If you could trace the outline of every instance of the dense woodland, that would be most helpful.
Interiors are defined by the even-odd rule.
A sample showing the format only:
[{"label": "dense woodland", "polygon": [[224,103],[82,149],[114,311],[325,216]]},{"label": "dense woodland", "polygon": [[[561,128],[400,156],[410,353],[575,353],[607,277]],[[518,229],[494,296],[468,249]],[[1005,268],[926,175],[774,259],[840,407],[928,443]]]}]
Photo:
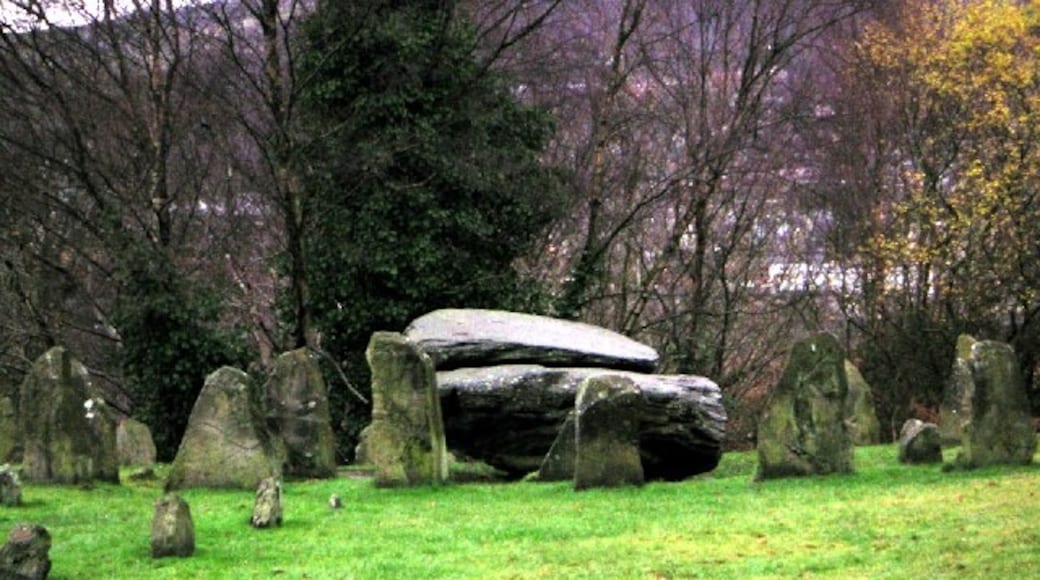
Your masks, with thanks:
[{"label": "dense woodland", "polygon": [[1035,377],[1040,347],[1040,2],[984,0],[492,0],[272,0],[76,2],[2,0],[0,15],[0,390],[16,396],[21,377],[46,347],[64,344],[86,363],[115,406],[152,424],[161,456],[171,458],[205,374],[224,364],[238,365],[261,377],[274,354],[305,345],[325,353],[344,460],[366,419],[364,346],[373,330],[400,330],[414,317],[439,307],[496,307],[548,314],[607,326],[658,348],[664,371],[706,375],[721,385],[731,414],[730,442],[738,446],[753,431],[755,411],[779,373],[790,344],[809,332],[828,331],[839,337],[874,389],[879,416],[890,435],[909,415],[928,419],[938,406],[958,334],[1009,341],[1021,359],[1036,409],[1040,403]]}]

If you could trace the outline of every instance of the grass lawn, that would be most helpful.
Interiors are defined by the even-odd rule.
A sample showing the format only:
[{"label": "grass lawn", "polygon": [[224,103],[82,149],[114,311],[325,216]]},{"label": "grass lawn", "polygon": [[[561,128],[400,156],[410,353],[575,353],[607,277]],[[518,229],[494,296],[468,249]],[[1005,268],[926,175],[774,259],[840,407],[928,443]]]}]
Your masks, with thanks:
[{"label": "grass lawn", "polygon": [[[189,501],[196,527],[196,554],[192,558],[151,560],[148,541],[153,504],[161,493],[159,482],[100,485],[88,490],[71,487],[24,485],[24,507],[0,509],[0,534],[22,521],[46,525],[53,538],[51,578],[670,578],[823,577],[862,578],[1021,577],[1040,574],[1040,466],[995,468],[944,474],[938,466],[908,467],[897,464],[894,446],[857,448],[855,475],[750,482],[756,461],[753,453],[729,453],[714,473],[681,483],[654,483],[638,488],[575,492],[566,484],[461,484],[419,489],[376,489],[369,480],[349,477],[325,481],[289,481],[284,488],[285,524],[279,529],[256,530],[247,525],[254,500],[250,492],[192,490],[181,493]],[[332,511],[326,503],[332,492],[342,497],[344,508]]]}]

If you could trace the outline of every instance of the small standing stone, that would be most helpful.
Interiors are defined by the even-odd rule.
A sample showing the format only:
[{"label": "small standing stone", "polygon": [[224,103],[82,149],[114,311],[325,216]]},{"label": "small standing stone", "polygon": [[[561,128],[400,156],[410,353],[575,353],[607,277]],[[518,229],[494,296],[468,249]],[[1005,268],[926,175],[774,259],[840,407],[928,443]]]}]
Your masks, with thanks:
[{"label": "small standing stone", "polygon": [[624,485],[641,485],[645,481],[639,448],[639,419],[644,401],[642,391],[628,378],[615,375],[601,375],[588,378],[579,387],[575,402],[576,452],[574,467],[574,489],[581,490],[596,487],[616,487]]},{"label": "small standing stone", "polygon": [[189,506],[185,500],[175,494],[167,494],[156,503],[151,530],[151,551],[153,559],[171,556],[186,557],[190,556],[194,553],[195,545],[194,526]]},{"label": "small standing stone", "polygon": [[901,463],[908,464],[941,463],[943,459],[941,444],[941,434],[938,426],[932,423],[926,423],[916,419],[911,419],[905,422],[901,430],[898,459]]},{"label": "small standing stone", "polygon": [[6,578],[32,580],[42,580],[48,577],[51,566],[51,562],[49,558],[49,550],[51,546],[51,536],[45,527],[33,524],[19,524],[9,532],[6,544],[0,550],[0,578]]},{"label": "small standing stone", "polygon": [[0,466],[0,505],[11,507],[17,506],[21,504],[21,489],[17,475],[7,464]]},{"label": "small standing stone", "polygon": [[149,428],[146,424],[128,417],[121,417],[118,422],[116,433],[116,443],[120,466],[136,466],[143,467],[153,465],[156,461],[156,447]]},{"label": "small standing stone", "polygon": [[251,525],[256,528],[264,528],[276,526],[280,526],[282,522],[281,483],[277,478],[269,477],[262,480],[257,488],[254,508],[251,519]]}]

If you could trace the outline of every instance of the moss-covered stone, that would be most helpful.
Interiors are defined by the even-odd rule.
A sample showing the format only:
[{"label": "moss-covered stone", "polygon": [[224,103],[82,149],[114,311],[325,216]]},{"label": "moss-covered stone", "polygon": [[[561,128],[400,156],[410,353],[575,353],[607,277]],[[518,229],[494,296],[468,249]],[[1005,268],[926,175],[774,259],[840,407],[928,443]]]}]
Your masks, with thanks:
[{"label": "moss-covered stone", "polygon": [[433,365],[430,357],[399,333],[375,332],[365,353],[372,375],[372,422],[362,433],[362,444],[366,461],[375,466],[375,483],[381,486],[403,486],[441,483],[448,479],[448,457]]},{"label": "moss-covered stone", "polygon": [[852,440],[846,422],[846,399],[848,391],[844,352],[837,340],[829,334],[821,334],[794,344],[788,363],[779,383],[773,391],[759,420],[757,439],[758,463],[757,479],[852,472]]},{"label": "moss-covered stone", "polygon": [[312,478],[330,478],[336,475],[336,444],[332,426],[326,385],[318,363],[307,349],[299,349],[280,355],[275,361],[273,371],[265,387],[269,422],[284,445],[286,452],[285,464],[283,468],[284,475]]},{"label": "moss-covered stone", "polygon": [[917,419],[910,419],[904,423],[900,433],[898,460],[905,464],[916,464],[939,463],[943,461],[940,432],[936,424],[923,422]]},{"label": "moss-covered stone", "polygon": [[644,403],[643,394],[632,380],[622,376],[605,374],[588,378],[579,386],[575,401],[575,421],[576,451],[574,463],[574,489],[579,490],[597,487],[615,487],[625,485],[640,485],[645,481],[639,448],[640,417]]},{"label": "moss-covered stone", "polygon": [[12,397],[4,396],[0,398],[0,462],[21,462],[21,447],[16,409]]},{"label": "moss-covered stone", "polygon": [[856,366],[850,361],[846,360],[844,364],[845,368],[848,387],[848,392],[846,398],[846,420],[854,445],[875,445],[880,443],[880,424],[877,418],[872,392],[870,387]]},{"label": "moss-covered stone", "polygon": [[260,390],[246,372],[230,367],[223,367],[207,377],[193,410],[166,483],[167,491],[197,487],[232,488],[253,490],[265,477],[280,477],[284,452],[267,429]]},{"label": "moss-covered stone", "polygon": [[118,483],[118,459],[116,449],[116,427],[115,416],[95,389],[86,368],[63,348],[55,346],[36,361],[22,383],[20,396],[19,429],[23,443],[22,475],[26,481],[76,484],[97,480]]},{"label": "moss-covered stone", "polygon": [[970,414],[963,427],[961,451],[956,460],[957,466],[967,468],[999,464],[1031,464],[1036,448],[1036,432],[1032,422],[1028,397],[1018,359],[1010,345],[994,341],[980,341],[971,346],[971,359],[972,385],[970,401]]},{"label": "moss-covered stone", "polygon": [[121,417],[118,422],[116,436],[118,457],[121,466],[150,466],[156,462],[156,449],[150,429],[144,423],[128,417]]},{"label": "moss-covered stone", "polygon": [[957,340],[955,355],[950,374],[944,386],[943,397],[940,407],[940,416],[938,426],[943,445],[960,445],[965,424],[970,420],[972,399],[974,391],[974,380],[972,374],[973,359],[972,350],[977,341],[969,335],[960,335]]},{"label": "moss-covered stone", "polygon": [[188,503],[176,494],[167,494],[156,502],[152,521],[150,539],[152,558],[159,558],[172,556],[179,557],[187,557],[193,555],[195,548],[195,534],[193,521]]},{"label": "moss-covered stone", "polygon": [[575,413],[571,412],[567,416],[557,436],[549,450],[546,454],[540,467],[533,479],[546,482],[571,480],[574,476],[576,450],[576,426]]}]

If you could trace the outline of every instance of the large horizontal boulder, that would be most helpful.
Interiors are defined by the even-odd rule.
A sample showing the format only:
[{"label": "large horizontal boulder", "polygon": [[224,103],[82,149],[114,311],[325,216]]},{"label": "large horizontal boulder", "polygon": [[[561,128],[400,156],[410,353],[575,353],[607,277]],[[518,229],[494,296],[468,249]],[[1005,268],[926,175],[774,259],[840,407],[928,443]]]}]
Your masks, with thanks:
[{"label": "large horizontal boulder", "polygon": [[515,477],[519,477],[538,469],[570,412],[574,410],[578,386],[586,378],[608,373],[629,378],[643,393],[645,400],[640,412],[639,445],[645,479],[678,480],[715,469],[721,456],[721,443],[724,437],[726,416],[718,386],[707,378],[689,375],[658,375],[604,370],[600,368],[550,368],[538,365],[503,365],[495,367],[461,369],[437,372],[437,380],[448,447],[460,453],[485,462]]},{"label": "large horizontal boulder", "polygon": [[601,327],[553,318],[513,312],[475,309],[444,309],[431,312],[412,321],[404,333],[409,340],[424,350],[432,359],[437,370],[449,370],[464,367],[478,367],[508,364],[534,364],[557,367],[599,367],[640,372],[653,372],[660,356],[653,348]]}]

